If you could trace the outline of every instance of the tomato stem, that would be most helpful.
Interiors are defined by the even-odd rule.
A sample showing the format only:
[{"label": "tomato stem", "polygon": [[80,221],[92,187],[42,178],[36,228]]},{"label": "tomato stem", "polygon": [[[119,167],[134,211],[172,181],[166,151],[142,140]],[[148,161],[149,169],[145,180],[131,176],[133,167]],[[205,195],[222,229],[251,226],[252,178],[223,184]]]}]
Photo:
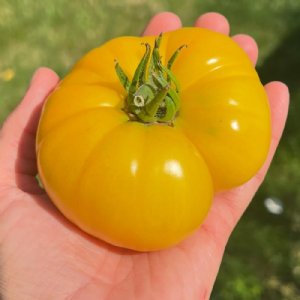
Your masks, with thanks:
[{"label": "tomato stem", "polygon": [[120,81],[128,94],[125,100],[125,104],[124,111],[129,115],[131,120],[138,121],[145,123],[153,123],[155,122],[172,124],[178,114],[180,101],[179,95],[180,89],[179,83],[174,74],[172,73],[171,68],[179,53],[187,45],[183,45],[178,48],[167,62],[167,66],[163,66],[159,52],[159,48],[161,43],[162,33],[155,39],[153,51],[151,53],[151,46],[147,43],[142,43],[146,48],[145,52],[135,71],[135,72],[131,82],[128,77],[119,64],[117,60],[115,60],[115,70]]}]

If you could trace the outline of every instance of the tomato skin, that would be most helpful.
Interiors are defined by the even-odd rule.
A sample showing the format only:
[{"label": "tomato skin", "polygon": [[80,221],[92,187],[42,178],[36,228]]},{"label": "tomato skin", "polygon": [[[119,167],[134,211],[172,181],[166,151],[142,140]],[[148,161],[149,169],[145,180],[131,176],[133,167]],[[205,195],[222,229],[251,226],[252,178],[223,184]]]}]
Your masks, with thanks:
[{"label": "tomato skin", "polygon": [[229,37],[200,28],[184,28],[163,35],[160,51],[164,63],[178,47],[184,44],[189,46],[181,52],[172,69],[181,86],[179,115],[172,127],[165,124],[145,124],[131,120],[123,110],[126,94],[114,70],[114,61],[116,57],[131,79],[143,53],[142,42],[153,44],[155,37],[123,37],[112,40],[83,57],[49,97],[44,106],[38,129],[37,140],[37,153],[39,174],[47,192],[54,203],[66,217],[88,233],[115,245],[140,251],[152,251],[175,245],[198,228],[208,213],[214,192],[240,185],[250,179],[258,170],[265,160],[270,145],[270,113],[266,94],[257,74],[246,54]]}]

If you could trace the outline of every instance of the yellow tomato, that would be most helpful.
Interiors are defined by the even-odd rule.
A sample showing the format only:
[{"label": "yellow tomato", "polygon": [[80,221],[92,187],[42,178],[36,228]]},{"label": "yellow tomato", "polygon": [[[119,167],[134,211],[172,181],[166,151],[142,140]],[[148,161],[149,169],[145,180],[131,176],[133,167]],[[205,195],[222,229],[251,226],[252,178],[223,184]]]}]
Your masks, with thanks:
[{"label": "yellow tomato", "polygon": [[44,106],[37,133],[37,151],[39,175],[50,198],[65,216],[83,230],[92,235],[115,245],[141,251],[150,251],[164,248],[176,244],[197,229],[207,215],[214,192],[237,186],[249,180],[258,170],[266,158],[270,141],[270,114],[266,94],[257,74],[248,57],[238,45],[228,37],[208,30],[196,28],[185,28],[163,34],[159,48],[162,65],[166,65],[173,53],[182,45],[188,45],[179,54],[172,66],[172,72],[181,86],[179,95],[180,106],[172,122],[145,122],[134,118],[124,109],[128,91],[122,86],[115,70],[115,58],[131,80],[145,52],[144,43],[154,46],[155,37],[122,37],[114,39],[93,50],[83,57],[49,97]]}]

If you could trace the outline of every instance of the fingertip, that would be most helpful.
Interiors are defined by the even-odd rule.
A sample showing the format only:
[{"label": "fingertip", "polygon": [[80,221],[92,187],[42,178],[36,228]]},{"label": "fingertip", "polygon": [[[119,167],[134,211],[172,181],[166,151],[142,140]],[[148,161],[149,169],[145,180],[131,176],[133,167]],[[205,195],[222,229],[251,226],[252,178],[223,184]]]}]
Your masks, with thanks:
[{"label": "fingertip", "polygon": [[246,34],[236,34],[238,35],[234,35],[232,38],[246,53],[254,65],[256,64],[258,57],[258,47],[256,42],[254,38]]},{"label": "fingertip", "polygon": [[165,32],[174,30],[178,29],[182,27],[182,24],[180,18],[175,14],[171,12],[161,12],[152,17],[143,33],[144,36],[155,35],[157,35],[161,33],[161,32]]},{"label": "fingertip", "polygon": [[22,111],[23,109],[30,110],[38,104],[43,102],[47,96],[57,85],[59,81],[58,75],[52,70],[46,67],[40,67],[35,71],[33,75],[28,89],[23,99],[17,108]]},{"label": "fingertip", "polygon": [[289,90],[288,86],[284,83],[280,81],[274,81],[270,82],[265,85],[265,89],[268,94],[277,95],[277,97],[285,98],[288,102],[289,98]]},{"label": "fingertip", "polygon": [[51,69],[46,67],[39,67],[34,73],[31,80],[30,85],[30,87],[37,84],[41,84],[47,83],[48,86],[56,85],[59,80],[59,76]]},{"label": "fingertip", "polygon": [[230,26],[228,21],[226,17],[225,17],[221,14],[214,12],[209,12],[202,15],[196,20],[195,25],[197,27],[199,27],[209,29],[222,34],[229,35],[230,30]]},{"label": "fingertip", "polygon": [[[289,90],[286,84],[282,82],[278,81],[273,81],[265,85],[265,90],[267,94],[270,106],[271,117],[272,123],[272,135],[271,152],[274,153],[283,131],[286,120],[287,119],[289,103]],[[272,154],[271,157],[274,155]]]},{"label": "fingertip", "polygon": [[[275,126],[280,126],[277,124],[284,123],[287,117],[289,104],[289,100],[290,96],[289,93],[289,89],[287,85],[280,81],[272,81],[265,85],[265,90],[267,94],[269,100],[272,117],[273,121],[277,123],[272,125]],[[283,120],[282,122],[278,122],[278,120]]]}]

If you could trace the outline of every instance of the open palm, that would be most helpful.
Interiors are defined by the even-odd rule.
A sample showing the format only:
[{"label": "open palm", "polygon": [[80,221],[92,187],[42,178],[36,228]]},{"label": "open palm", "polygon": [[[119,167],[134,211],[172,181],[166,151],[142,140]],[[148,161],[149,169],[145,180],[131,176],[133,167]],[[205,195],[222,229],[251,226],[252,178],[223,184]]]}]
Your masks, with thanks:
[{"label": "open palm", "polygon": [[[0,240],[1,244],[0,277],[0,290],[6,299],[83,299],[87,300],[100,299],[118,300],[169,299],[176,300],[209,299],[228,238],[234,227],[251,200],[262,181],[275,151],[283,129],[287,113],[289,96],[286,86],[278,81],[267,84],[265,88],[269,98],[272,117],[272,141],[269,155],[265,164],[257,175],[244,185],[216,196],[209,214],[201,228],[189,238],[175,247],[166,250],[149,253],[140,253],[115,247],[95,239],[81,231],[65,219],[53,205],[35,179],[37,173],[35,151],[35,135],[42,104],[49,93],[58,83],[58,76],[50,69],[42,68],[37,71],[23,100],[6,121],[0,133]],[[144,34],[151,35],[181,27],[181,23],[177,16],[170,13],[162,13],[155,16],[150,22]],[[215,13],[207,13],[196,20],[195,26],[208,28],[229,35],[229,25],[224,17]],[[255,41],[249,36],[240,34],[232,37],[246,52],[255,65],[258,53]]]}]

